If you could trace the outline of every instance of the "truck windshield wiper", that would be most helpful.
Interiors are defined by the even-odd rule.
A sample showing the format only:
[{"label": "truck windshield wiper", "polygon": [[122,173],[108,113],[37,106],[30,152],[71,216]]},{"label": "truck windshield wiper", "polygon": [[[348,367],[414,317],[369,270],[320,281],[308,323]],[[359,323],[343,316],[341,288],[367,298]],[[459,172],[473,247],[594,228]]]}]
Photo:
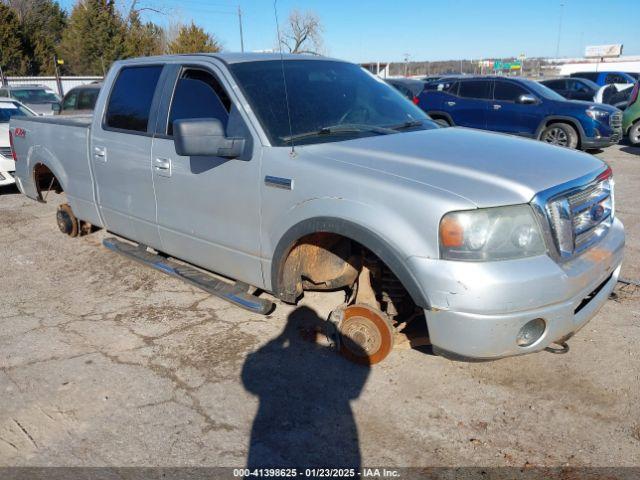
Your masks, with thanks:
[{"label": "truck windshield wiper", "polygon": [[419,120],[415,120],[411,121],[407,121],[400,124],[394,125],[386,128],[388,128],[396,131],[415,127],[422,126],[423,122]]},{"label": "truck windshield wiper", "polygon": [[297,140],[305,138],[342,133],[349,133],[370,132],[382,135],[383,134],[391,134],[397,132],[392,128],[383,127],[379,126],[360,124],[341,124],[332,126],[324,127],[317,130],[293,135],[280,138],[286,142],[293,140]]}]

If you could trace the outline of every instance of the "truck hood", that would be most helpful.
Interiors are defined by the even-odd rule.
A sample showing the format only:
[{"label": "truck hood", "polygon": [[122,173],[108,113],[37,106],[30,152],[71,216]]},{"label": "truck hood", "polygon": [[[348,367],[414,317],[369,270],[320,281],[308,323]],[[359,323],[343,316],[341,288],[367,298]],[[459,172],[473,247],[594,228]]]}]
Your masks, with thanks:
[{"label": "truck hood", "polygon": [[310,154],[368,169],[381,175],[404,178],[455,194],[468,200],[479,207],[486,207],[527,203],[539,192],[604,168],[604,163],[592,155],[527,139],[463,128],[453,127],[377,136],[345,141],[300,147]]}]

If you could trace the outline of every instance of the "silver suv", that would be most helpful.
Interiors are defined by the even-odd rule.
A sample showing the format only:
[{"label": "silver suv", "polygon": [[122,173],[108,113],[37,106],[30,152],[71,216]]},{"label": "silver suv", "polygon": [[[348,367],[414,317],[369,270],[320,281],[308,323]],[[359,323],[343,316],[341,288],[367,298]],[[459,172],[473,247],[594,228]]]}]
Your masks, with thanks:
[{"label": "silver suv", "polygon": [[4,86],[0,88],[0,97],[7,97],[18,101],[25,105],[35,112],[40,115],[53,115],[55,106],[57,106],[61,100],[59,96],[46,87],[39,85],[26,85]]}]

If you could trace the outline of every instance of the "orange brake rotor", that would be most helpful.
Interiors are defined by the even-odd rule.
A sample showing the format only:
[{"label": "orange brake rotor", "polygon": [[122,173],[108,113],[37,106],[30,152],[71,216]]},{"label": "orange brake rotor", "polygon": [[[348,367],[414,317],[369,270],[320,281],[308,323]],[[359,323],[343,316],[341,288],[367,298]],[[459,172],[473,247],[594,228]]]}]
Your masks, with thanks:
[{"label": "orange brake rotor", "polygon": [[356,363],[371,365],[381,362],[392,351],[394,339],[394,330],[388,318],[380,311],[367,305],[361,304],[355,304],[346,308],[339,329],[341,338],[340,345],[341,353],[350,360]]}]

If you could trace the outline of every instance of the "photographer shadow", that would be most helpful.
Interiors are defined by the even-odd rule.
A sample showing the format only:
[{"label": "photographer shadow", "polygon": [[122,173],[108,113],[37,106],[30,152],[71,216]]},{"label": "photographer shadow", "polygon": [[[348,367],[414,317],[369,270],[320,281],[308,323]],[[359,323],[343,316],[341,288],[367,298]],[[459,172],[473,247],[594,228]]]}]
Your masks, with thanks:
[{"label": "photographer shadow", "polygon": [[370,367],[349,362],[329,347],[315,341],[325,331],[327,324],[309,307],[299,307],[290,314],[283,330],[280,335],[249,355],[243,366],[242,379],[245,388],[259,397],[259,408],[253,423],[247,461],[247,468],[352,468],[359,472],[361,459],[357,429],[350,402],[360,395],[369,374]]}]

